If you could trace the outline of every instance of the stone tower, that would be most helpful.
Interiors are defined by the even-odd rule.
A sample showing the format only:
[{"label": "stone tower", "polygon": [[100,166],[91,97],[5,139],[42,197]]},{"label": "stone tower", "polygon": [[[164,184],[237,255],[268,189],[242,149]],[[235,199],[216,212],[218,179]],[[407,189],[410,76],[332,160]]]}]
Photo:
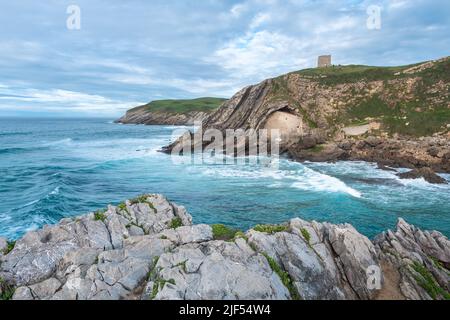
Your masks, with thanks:
[{"label": "stone tower", "polygon": [[327,67],[331,66],[332,56],[330,55],[322,55],[324,56],[319,56],[318,61],[318,68]]}]

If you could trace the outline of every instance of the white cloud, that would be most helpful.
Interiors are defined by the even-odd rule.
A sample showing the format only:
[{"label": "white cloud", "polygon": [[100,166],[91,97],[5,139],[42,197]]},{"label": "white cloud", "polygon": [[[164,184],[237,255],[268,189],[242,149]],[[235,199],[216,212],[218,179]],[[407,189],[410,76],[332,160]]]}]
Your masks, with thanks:
[{"label": "white cloud", "polygon": [[259,13],[253,18],[250,24],[250,29],[255,29],[259,27],[263,24],[271,20],[271,15],[268,13]]},{"label": "white cloud", "polygon": [[230,12],[233,17],[238,18],[246,11],[247,11],[247,5],[243,3],[235,5],[231,8]]},{"label": "white cloud", "polygon": [[[20,89],[16,88],[12,90],[0,91],[0,100],[5,101],[0,104],[0,110],[10,110],[20,106],[24,109],[32,111],[78,111],[86,113],[116,113],[121,112],[135,106],[143,104],[143,102],[134,101],[123,101],[111,99],[103,96],[65,90],[59,89],[44,90],[32,89]],[[35,110],[38,106],[39,110]]]},{"label": "white cloud", "polygon": [[262,31],[253,33],[249,32],[245,36],[232,40],[223,47],[219,49],[207,60],[216,63],[226,70],[238,73],[238,76],[260,76],[276,72],[284,68],[294,70],[304,65],[306,61],[302,56],[301,52],[304,46],[299,40],[276,32]]}]

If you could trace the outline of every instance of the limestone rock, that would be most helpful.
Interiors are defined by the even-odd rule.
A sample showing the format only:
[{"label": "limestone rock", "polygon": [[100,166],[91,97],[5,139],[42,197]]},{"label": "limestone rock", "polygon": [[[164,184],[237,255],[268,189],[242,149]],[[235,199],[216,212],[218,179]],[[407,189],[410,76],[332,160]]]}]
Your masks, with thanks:
[{"label": "limestone rock", "polygon": [[8,246],[8,241],[4,238],[0,237],[0,258],[3,255],[6,250]]},{"label": "limestone rock", "polygon": [[375,240],[376,246],[381,258],[399,272],[400,277],[398,285],[403,295],[408,299],[450,299],[450,275],[449,271],[450,263],[450,242],[445,236],[438,232],[434,231],[433,232],[423,231],[407,223],[401,218],[398,223],[396,232],[388,231],[378,236]]},{"label": "limestone rock", "polygon": [[172,252],[162,255],[154,268],[153,276],[147,285],[143,298],[148,299],[172,300],[176,299],[197,300],[211,299],[216,300],[230,300],[243,299],[250,300],[289,299],[289,293],[278,276],[270,267],[265,257],[253,251],[242,238],[233,243],[221,241],[214,241],[201,244],[195,244],[183,245]]},{"label": "limestone rock", "polygon": [[[13,300],[55,300],[184,299],[192,300],[205,299],[312,299],[366,299],[389,298],[389,290],[396,290],[395,297],[414,299],[447,298],[449,288],[450,244],[447,238],[437,232],[422,231],[400,220],[396,233],[389,231],[377,237],[374,244],[348,224],[337,225],[293,219],[285,225],[252,230],[230,241],[214,240],[212,228],[207,225],[192,225],[192,218],[186,211],[159,195],[147,195],[125,202],[117,207],[109,206],[106,210],[74,218],[62,219],[59,224],[28,233],[17,242],[13,250],[1,258],[0,273],[3,288],[16,288]],[[382,270],[380,281],[384,286],[381,291],[368,288],[368,270],[374,267]],[[392,270],[398,273],[398,279],[391,276]]]}]

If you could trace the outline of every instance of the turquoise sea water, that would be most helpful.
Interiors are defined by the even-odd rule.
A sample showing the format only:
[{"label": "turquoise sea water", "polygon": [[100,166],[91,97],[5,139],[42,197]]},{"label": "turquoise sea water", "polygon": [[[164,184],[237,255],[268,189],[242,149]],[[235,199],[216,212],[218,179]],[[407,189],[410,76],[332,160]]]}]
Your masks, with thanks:
[{"label": "turquoise sea water", "polygon": [[[175,165],[168,155],[157,153],[158,149],[169,142],[174,128],[163,126],[129,126],[114,124],[106,119],[0,119],[0,236],[15,238],[30,230],[59,221],[62,217],[78,215],[113,204],[143,193],[161,193],[177,203],[185,206],[193,216],[195,223],[222,223],[243,229],[262,223],[279,223],[295,217],[311,220],[353,224],[359,231],[371,237],[384,230],[395,227],[397,218],[402,217],[421,228],[438,230],[450,236],[450,186],[431,185],[422,180],[399,180],[393,173],[376,169],[376,165],[358,162],[342,162],[334,164],[316,163],[303,164],[282,160],[279,170],[273,171],[257,165]],[[443,176],[450,181],[450,175]]]}]

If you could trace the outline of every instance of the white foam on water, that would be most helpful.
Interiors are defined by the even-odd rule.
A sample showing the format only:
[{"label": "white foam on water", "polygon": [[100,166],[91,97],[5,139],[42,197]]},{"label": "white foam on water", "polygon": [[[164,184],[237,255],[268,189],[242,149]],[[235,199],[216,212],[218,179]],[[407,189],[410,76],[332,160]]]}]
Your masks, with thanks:
[{"label": "white foam on water", "polygon": [[396,177],[397,181],[404,186],[413,188],[417,189],[428,190],[432,190],[441,191],[446,189],[450,191],[450,185],[442,184],[434,184],[427,182],[424,178],[414,179],[402,179],[398,177]]},{"label": "white foam on water", "polygon": [[215,177],[237,178],[256,179],[267,178],[279,181],[269,185],[272,188],[277,188],[283,185],[283,181],[290,187],[307,191],[345,193],[357,198],[362,198],[362,193],[348,186],[342,181],[337,178],[316,171],[297,163],[297,170],[283,170],[285,169],[275,170],[267,169],[265,170],[257,167],[243,166],[217,166],[206,168],[201,168],[202,174]]},{"label": "white foam on water", "polygon": [[60,191],[60,187],[59,186],[57,187],[48,194],[50,195],[58,195]]},{"label": "white foam on water", "polygon": [[42,145],[48,147],[53,146],[70,145],[73,141],[73,139],[71,138],[63,138],[65,139],[58,140],[56,141],[46,142]]},{"label": "white foam on water", "polygon": [[362,194],[358,191],[348,186],[342,181],[334,177],[324,174],[318,172],[308,168],[306,168],[304,177],[298,179],[299,181],[293,183],[292,187],[303,190],[313,190],[321,192],[325,192],[346,193],[352,196],[357,198],[361,198]]}]

